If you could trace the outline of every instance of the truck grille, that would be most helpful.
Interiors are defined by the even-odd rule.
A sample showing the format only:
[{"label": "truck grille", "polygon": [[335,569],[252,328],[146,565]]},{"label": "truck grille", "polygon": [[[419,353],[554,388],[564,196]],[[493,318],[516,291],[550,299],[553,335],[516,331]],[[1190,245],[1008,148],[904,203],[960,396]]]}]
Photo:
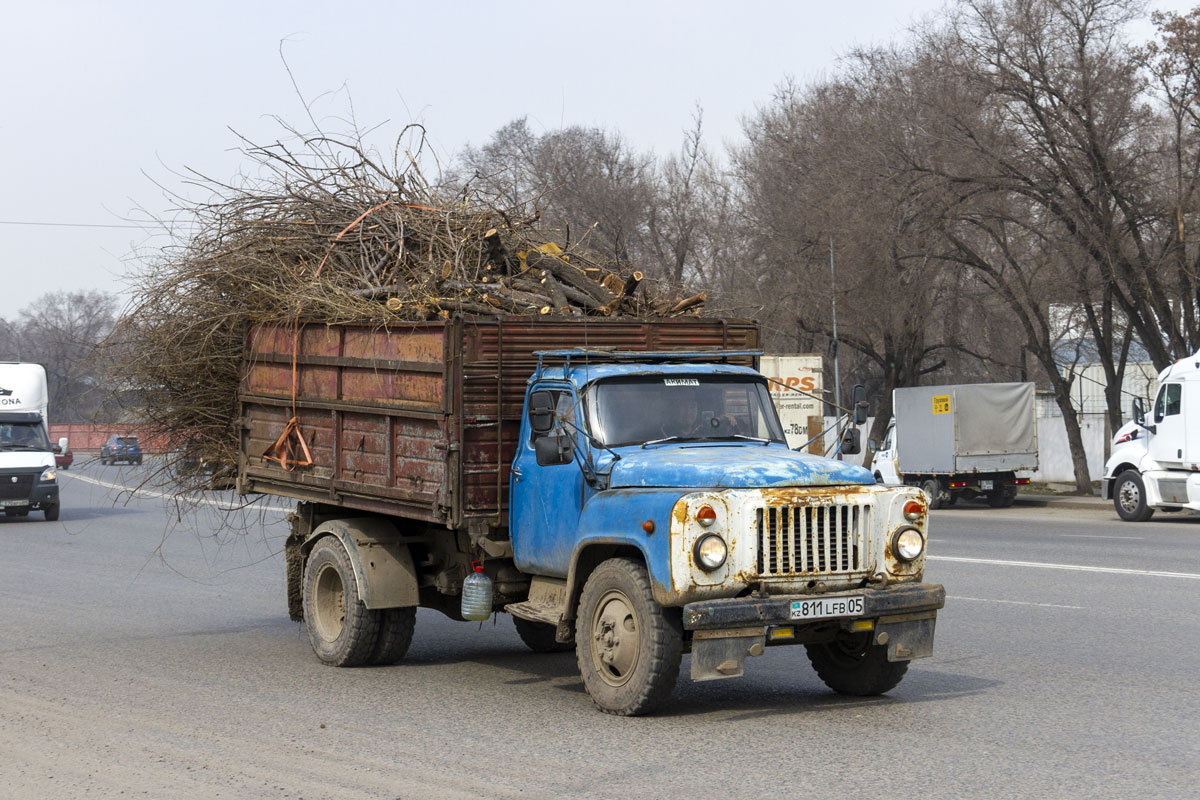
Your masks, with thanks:
[{"label": "truck grille", "polygon": [[0,499],[25,499],[30,497],[35,475],[29,474],[21,475],[0,475]]},{"label": "truck grille", "polygon": [[866,535],[870,528],[870,505],[840,504],[831,506],[773,506],[756,509],[757,541],[757,565],[759,574],[765,576],[801,576],[853,572],[865,569],[866,557]]}]

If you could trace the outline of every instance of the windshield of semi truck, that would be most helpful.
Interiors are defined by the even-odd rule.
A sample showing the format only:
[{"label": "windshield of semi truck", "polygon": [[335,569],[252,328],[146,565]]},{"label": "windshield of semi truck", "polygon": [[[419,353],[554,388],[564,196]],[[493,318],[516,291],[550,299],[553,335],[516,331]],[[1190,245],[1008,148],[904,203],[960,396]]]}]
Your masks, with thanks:
[{"label": "windshield of semi truck", "polygon": [[656,442],[730,440],[750,439],[785,443],[783,432],[765,382],[741,376],[727,376],[675,374],[632,378],[607,379],[595,382],[586,392],[585,406],[592,435],[609,447]]},{"label": "windshield of semi truck", "polygon": [[31,422],[27,423],[6,423],[0,424],[0,450],[25,449],[32,450],[51,451],[51,445],[42,424],[38,422]]}]

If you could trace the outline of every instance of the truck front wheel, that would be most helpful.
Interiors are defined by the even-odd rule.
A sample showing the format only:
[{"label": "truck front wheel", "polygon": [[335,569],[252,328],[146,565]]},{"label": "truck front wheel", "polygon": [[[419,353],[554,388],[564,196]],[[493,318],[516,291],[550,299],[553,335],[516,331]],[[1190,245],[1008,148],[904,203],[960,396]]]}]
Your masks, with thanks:
[{"label": "truck front wheel", "polygon": [[368,663],[376,652],[379,636],[379,614],[366,609],[361,600],[356,578],[342,543],[330,535],[318,541],[310,554],[304,576],[303,609],[309,641],[315,654],[324,664],[341,667],[354,667]]},{"label": "truck front wheel", "polygon": [[805,645],[808,657],[819,677],[831,689],[840,694],[856,696],[872,696],[882,694],[897,686],[907,671],[909,661],[888,662],[887,657],[887,647],[872,644],[873,632],[854,634],[840,632],[835,640],[831,642]]},{"label": "truck front wheel", "polygon": [[1140,522],[1149,520],[1155,511],[1147,505],[1145,488],[1144,483],[1139,473],[1134,470],[1127,470],[1118,477],[1113,490],[1114,508],[1122,520],[1134,522]]},{"label": "truck front wheel", "polygon": [[523,642],[535,653],[544,653],[565,652],[575,648],[571,642],[564,643],[556,640],[556,626],[545,623],[526,620],[519,617],[513,616],[514,627]]},{"label": "truck front wheel", "polygon": [[665,609],[654,600],[648,576],[643,566],[629,559],[615,558],[601,563],[588,578],[580,599],[576,636],[577,661],[586,688],[596,706],[606,713],[628,716],[644,714],[664,704],[672,692],[678,676],[682,650],[682,628],[678,609]]}]

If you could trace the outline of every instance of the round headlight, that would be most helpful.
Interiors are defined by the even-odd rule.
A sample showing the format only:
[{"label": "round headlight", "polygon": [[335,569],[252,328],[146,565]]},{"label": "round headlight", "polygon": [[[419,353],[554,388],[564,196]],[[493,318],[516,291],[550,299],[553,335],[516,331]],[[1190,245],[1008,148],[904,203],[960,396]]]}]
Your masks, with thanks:
[{"label": "round headlight", "polygon": [[912,527],[903,527],[894,534],[892,541],[892,549],[897,558],[907,562],[912,561],[921,555],[924,549],[925,541],[920,531]]},{"label": "round headlight", "polygon": [[727,555],[727,544],[719,534],[707,534],[698,539],[694,547],[695,562],[704,570],[711,571],[718,569],[725,562]]}]

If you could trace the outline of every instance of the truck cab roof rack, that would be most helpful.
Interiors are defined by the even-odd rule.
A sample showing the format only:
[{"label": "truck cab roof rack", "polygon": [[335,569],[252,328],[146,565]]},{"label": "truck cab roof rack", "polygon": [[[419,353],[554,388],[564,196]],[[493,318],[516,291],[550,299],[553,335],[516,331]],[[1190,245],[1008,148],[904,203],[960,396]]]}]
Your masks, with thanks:
[{"label": "truck cab roof rack", "polygon": [[546,361],[563,362],[565,367],[569,367],[572,360],[589,362],[620,362],[627,361],[645,363],[663,363],[687,361],[698,361],[728,363],[731,358],[744,357],[758,358],[764,354],[762,350],[706,349],[694,350],[648,351],[628,351],[604,348],[574,348],[570,349],[536,351],[532,354],[537,357],[539,373]]}]

